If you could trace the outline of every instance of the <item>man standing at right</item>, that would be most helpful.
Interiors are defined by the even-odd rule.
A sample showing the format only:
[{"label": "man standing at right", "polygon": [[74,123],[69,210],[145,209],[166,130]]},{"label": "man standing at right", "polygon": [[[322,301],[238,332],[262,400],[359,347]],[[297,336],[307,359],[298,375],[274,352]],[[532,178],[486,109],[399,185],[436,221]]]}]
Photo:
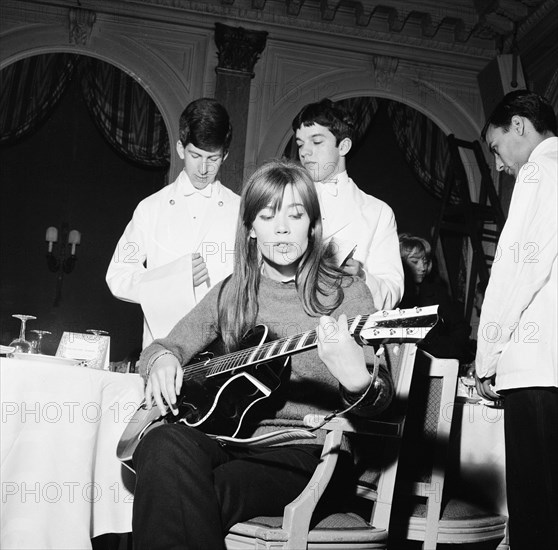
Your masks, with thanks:
[{"label": "man standing at right", "polygon": [[375,306],[378,310],[395,308],[403,295],[404,286],[403,269],[399,251],[399,243],[394,213],[386,203],[360,190],[346,172],[346,157],[352,147],[353,121],[348,113],[326,97],[319,102],[305,105],[294,119],[292,124],[300,161],[310,174],[315,183],[323,218],[323,236],[326,241],[332,242],[339,262],[348,274],[362,278],[371,290]]},{"label": "man standing at right", "polygon": [[558,140],[556,136],[556,117],[550,104],[537,94],[524,90],[508,93],[489,118],[481,134],[495,157],[496,168],[516,177],[509,213],[499,241],[497,259],[493,265],[481,312],[476,361],[477,390],[482,397],[493,400],[503,397],[506,456],[506,479],[511,550],[525,550],[558,548],[558,424],[557,296]]}]

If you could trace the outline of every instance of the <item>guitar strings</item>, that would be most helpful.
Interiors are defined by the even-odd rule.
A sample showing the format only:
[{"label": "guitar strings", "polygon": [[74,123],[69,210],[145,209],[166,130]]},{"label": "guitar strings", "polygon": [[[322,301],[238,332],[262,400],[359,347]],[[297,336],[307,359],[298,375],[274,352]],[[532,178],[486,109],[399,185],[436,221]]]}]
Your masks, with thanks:
[{"label": "guitar strings", "polygon": [[[233,352],[224,356],[214,358],[184,368],[184,375],[195,375],[204,371],[210,371],[210,374],[217,374],[254,363],[263,362],[272,358],[277,358],[286,353],[281,351],[289,342],[296,338],[283,338],[272,342],[264,343],[259,346]],[[298,344],[294,349],[304,349],[304,347],[310,347],[316,343],[317,339],[317,335],[315,331],[311,331],[302,335],[297,335],[297,337],[306,336],[304,339],[305,344],[299,347]],[[268,353],[275,348],[279,351],[277,354]],[[248,361],[255,352],[256,356],[248,364]]]},{"label": "guitar strings", "polygon": [[[205,371],[210,371],[209,375],[218,374],[244,366],[251,364],[261,363],[272,358],[277,358],[295,351],[301,351],[306,348],[315,346],[317,341],[317,333],[315,329],[301,334],[283,338],[243,350],[238,350],[229,354],[184,367],[184,372],[183,377],[190,376],[194,376]],[[348,319],[348,324],[350,328],[358,318],[358,323],[353,329],[353,333],[359,333],[368,319],[369,315],[362,315]],[[276,348],[279,353],[271,353]],[[294,347],[290,344],[294,342]]]}]

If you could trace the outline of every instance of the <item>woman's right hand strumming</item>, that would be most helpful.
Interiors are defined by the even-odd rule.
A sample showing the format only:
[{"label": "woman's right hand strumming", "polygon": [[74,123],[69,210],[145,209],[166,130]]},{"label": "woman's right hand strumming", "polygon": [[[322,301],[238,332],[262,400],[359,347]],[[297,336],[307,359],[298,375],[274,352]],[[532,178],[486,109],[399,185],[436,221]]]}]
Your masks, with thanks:
[{"label": "woman's right hand strumming", "polygon": [[167,403],[174,415],[178,415],[178,409],[176,406],[177,396],[180,392],[183,380],[183,371],[177,358],[171,352],[163,352],[152,360],[152,366],[150,370],[145,389],[145,399],[147,409],[151,409],[154,400],[162,415],[166,415],[168,411],[165,402]]}]

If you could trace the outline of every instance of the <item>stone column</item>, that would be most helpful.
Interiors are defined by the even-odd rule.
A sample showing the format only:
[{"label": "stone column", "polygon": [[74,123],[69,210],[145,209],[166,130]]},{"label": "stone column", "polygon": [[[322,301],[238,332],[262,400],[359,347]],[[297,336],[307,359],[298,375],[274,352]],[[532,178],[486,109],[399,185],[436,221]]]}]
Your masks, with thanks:
[{"label": "stone column", "polygon": [[220,180],[228,187],[240,194],[244,175],[244,165],[247,125],[250,97],[250,82],[254,75],[254,67],[266,44],[267,32],[249,30],[239,27],[232,27],[219,23],[215,23],[215,41],[218,51],[218,60],[215,97],[228,110],[233,128],[233,136],[228,158],[221,169]]}]

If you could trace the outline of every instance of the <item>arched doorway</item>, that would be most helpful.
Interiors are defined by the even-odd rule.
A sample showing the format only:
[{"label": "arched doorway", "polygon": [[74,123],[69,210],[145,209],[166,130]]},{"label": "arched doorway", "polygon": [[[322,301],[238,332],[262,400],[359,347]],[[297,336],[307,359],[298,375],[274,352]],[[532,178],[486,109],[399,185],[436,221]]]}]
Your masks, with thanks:
[{"label": "arched doorway", "polygon": [[[0,269],[1,341],[6,344],[18,329],[17,321],[10,316],[15,313],[33,314],[39,318],[27,327],[45,329],[54,333],[44,343],[44,352],[53,353],[64,330],[80,332],[90,328],[107,330],[112,334],[111,353],[113,360],[121,359],[141,344],[141,311],[139,306],[118,301],[109,292],[103,279],[116,243],[138,202],[165,184],[169,163],[146,165],[116,148],[118,138],[110,143],[100,128],[108,122],[95,116],[95,107],[108,119],[134,116],[129,112],[124,115],[112,106],[102,106],[102,101],[87,95],[87,85],[84,75],[90,78],[97,68],[106,85],[115,88],[115,78],[108,78],[109,72],[117,72],[122,88],[137,92],[137,83],[114,66],[90,57],[65,55],[66,60],[73,56],[74,67],[59,101],[51,110],[50,114],[33,132],[3,144],[0,150],[2,171],[2,214],[0,239],[3,261]],[[81,243],[77,248],[77,262],[72,273],[52,272],[47,268],[45,233],[47,226],[61,228],[65,225],[82,233]],[[21,99],[30,101],[33,94],[30,89]],[[62,281],[61,296],[57,300],[58,280]],[[53,246],[59,258],[61,242]],[[20,61],[37,60],[40,56]],[[65,54],[45,54],[53,57]]]}]

